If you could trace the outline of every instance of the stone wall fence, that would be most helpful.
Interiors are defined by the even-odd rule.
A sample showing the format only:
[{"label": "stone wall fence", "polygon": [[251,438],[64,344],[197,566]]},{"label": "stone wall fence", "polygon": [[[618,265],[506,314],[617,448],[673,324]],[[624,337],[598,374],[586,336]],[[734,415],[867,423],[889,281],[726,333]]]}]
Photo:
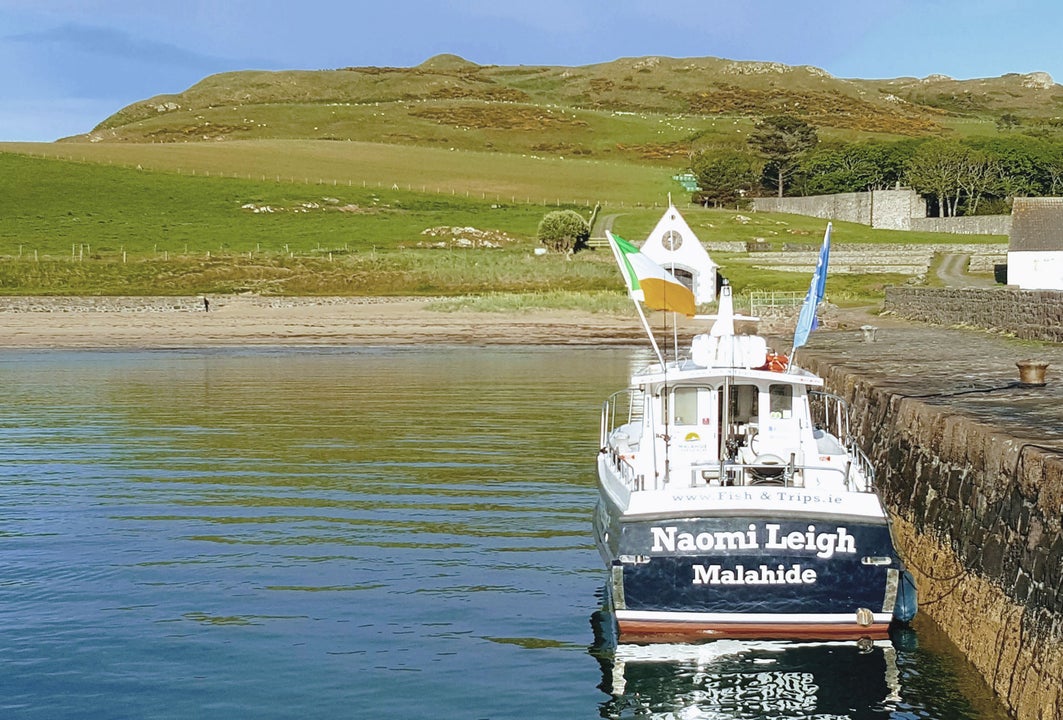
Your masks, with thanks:
[{"label": "stone wall fence", "polygon": [[895,286],[886,288],[883,311],[899,317],[938,325],[972,327],[1006,334],[1024,339],[1063,343],[1063,291],[1045,290],[1022,290],[1005,287],[979,288],[931,288],[912,286]]},{"label": "stone wall fence", "polygon": [[796,197],[770,198],[756,198],[752,200],[753,210],[764,212],[780,212],[864,224],[876,229],[906,230],[958,234],[993,235],[1010,235],[1012,215],[927,218],[926,201],[911,188],[865,192]]}]

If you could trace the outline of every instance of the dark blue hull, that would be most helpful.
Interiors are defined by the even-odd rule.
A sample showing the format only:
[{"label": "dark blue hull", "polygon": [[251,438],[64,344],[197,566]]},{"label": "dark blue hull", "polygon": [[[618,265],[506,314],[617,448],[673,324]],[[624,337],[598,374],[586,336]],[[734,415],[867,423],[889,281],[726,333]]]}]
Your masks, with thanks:
[{"label": "dark blue hull", "polygon": [[733,516],[622,521],[601,508],[597,519],[599,548],[611,569],[610,592],[620,631],[680,635],[693,633],[705,636],[822,638],[884,636],[893,617],[902,570],[886,521],[875,518]]}]

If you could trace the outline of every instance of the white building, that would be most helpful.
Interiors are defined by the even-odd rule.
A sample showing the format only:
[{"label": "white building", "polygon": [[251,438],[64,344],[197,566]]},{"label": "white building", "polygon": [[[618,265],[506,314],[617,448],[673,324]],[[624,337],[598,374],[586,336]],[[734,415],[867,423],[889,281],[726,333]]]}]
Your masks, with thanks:
[{"label": "white building", "polygon": [[1013,199],[1012,220],[1007,265],[1007,283],[1024,290],[1063,290],[1063,197],[1038,197],[1034,198],[1017,198]]},{"label": "white building", "polygon": [[691,289],[698,304],[715,302],[717,285],[717,264],[713,262],[694,233],[676,208],[671,204],[639,250],[649,258],[672,272],[675,277]]}]

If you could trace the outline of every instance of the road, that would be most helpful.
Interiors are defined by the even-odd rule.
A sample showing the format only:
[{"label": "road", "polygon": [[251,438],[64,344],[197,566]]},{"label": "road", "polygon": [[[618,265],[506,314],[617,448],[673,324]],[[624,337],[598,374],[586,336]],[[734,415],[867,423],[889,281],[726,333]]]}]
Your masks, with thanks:
[{"label": "road", "polygon": [[988,287],[996,285],[995,279],[969,275],[967,271],[971,257],[967,254],[951,253],[943,256],[942,260],[936,271],[936,276],[948,287]]}]

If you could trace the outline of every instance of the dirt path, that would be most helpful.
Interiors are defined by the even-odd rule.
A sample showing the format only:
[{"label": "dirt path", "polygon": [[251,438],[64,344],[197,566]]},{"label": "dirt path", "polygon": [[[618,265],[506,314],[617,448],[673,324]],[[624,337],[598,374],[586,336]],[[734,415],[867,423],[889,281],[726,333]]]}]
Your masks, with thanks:
[{"label": "dirt path", "polygon": [[953,253],[944,255],[941,263],[936,271],[937,277],[949,287],[979,287],[992,286],[996,284],[994,279],[971,276],[967,271],[970,261],[970,255],[966,254]]}]

